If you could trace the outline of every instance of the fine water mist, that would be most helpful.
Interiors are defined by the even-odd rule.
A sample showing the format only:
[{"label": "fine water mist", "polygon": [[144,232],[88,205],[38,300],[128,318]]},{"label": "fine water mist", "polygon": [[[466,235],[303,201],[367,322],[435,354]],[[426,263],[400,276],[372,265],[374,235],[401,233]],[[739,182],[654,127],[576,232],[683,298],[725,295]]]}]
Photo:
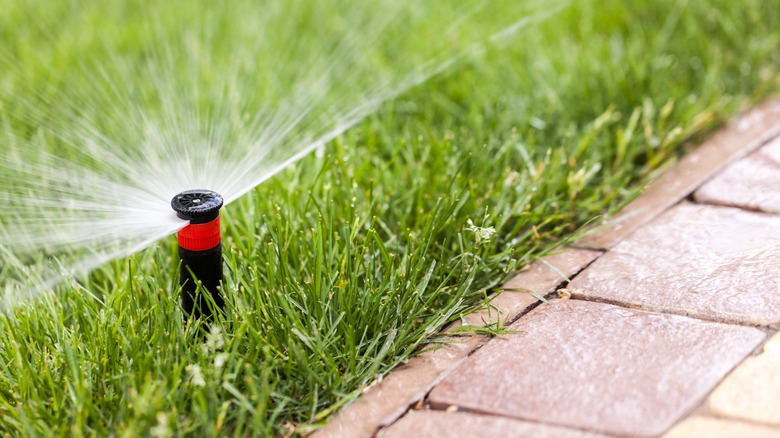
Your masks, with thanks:
[{"label": "fine water mist", "polygon": [[[563,6],[563,2],[527,2],[504,0],[397,0],[343,1],[278,0],[262,2],[99,2],[91,6],[57,5],[45,14],[19,2],[0,0],[8,19],[29,27],[29,33],[50,43],[44,48],[0,39],[0,189],[5,211],[0,220],[0,281],[4,295],[0,307],[10,307],[54,286],[64,278],[76,278],[107,262],[142,249],[186,225],[170,208],[171,197],[182,190],[201,188],[220,192],[227,205],[286,167],[336,137],[399,94],[482,53],[487,46],[505,43],[527,26],[551,16]],[[30,69],[42,65],[49,70],[32,75]],[[63,38],[75,33],[83,38]]]}]

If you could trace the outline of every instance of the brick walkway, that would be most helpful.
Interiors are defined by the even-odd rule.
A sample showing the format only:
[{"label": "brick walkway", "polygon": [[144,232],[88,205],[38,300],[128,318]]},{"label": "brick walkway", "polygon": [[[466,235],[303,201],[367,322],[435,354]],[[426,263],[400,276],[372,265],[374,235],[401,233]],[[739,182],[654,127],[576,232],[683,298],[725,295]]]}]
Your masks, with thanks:
[{"label": "brick walkway", "polygon": [[[626,436],[780,438],[780,280],[780,99],[769,101],[728,126],[663,175],[601,231],[517,274],[491,302],[493,309],[470,315],[465,323],[476,325],[511,322],[509,329],[523,332],[490,339],[482,336],[460,337],[438,349],[424,352],[384,378],[341,412],[313,437],[519,437],[585,437]],[[550,298],[549,303],[541,303],[522,289]]]}]

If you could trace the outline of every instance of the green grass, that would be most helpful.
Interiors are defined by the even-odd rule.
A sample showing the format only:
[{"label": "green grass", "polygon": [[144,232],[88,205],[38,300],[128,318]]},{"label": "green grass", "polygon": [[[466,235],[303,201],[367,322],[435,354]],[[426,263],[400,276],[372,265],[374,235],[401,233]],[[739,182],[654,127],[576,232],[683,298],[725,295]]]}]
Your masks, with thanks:
[{"label": "green grass", "polygon": [[[734,113],[777,91],[780,63],[780,0],[603,2],[581,0],[501,49],[493,49],[472,58],[458,69],[407,92],[315,154],[276,176],[224,211],[227,313],[211,328],[185,323],[178,307],[176,246],[172,238],[128,259],[113,262],[94,272],[82,287],[69,286],[0,317],[0,434],[33,436],[190,434],[280,435],[302,433],[323,424],[336,409],[359,394],[361,388],[410,357],[432,334],[485,300],[512,272],[565,243],[583,224],[626,203],[658,171]],[[497,230],[489,239],[479,239],[468,223]],[[53,73],[29,58],[29,70],[42,77]],[[5,26],[2,38],[14,38],[14,28]]]}]

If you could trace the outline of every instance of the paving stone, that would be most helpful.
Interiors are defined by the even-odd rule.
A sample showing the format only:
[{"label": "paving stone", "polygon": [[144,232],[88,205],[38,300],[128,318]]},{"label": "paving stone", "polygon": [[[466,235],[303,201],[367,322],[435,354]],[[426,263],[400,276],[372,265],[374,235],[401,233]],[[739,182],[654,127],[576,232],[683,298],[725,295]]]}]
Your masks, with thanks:
[{"label": "paving stone", "polygon": [[780,438],[780,429],[735,421],[697,416],[686,420],[673,428],[670,432],[664,435],[663,438]]},{"label": "paving stone", "polygon": [[434,388],[429,397],[432,407],[444,409],[455,406],[480,413],[487,413],[619,435],[655,436],[663,432],[703,400],[725,375],[761,343],[765,335],[760,330],[697,320],[680,316],[652,313],[605,304],[572,300],[556,300],[538,307],[509,327],[526,334],[504,335],[487,343]]},{"label": "paving stone", "polygon": [[[487,337],[469,337],[455,343],[445,344],[441,348],[423,353],[392,372],[379,383],[371,387],[356,401],[340,411],[326,427],[313,434],[311,438],[341,438],[371,436],[380,427],[390,424],[406,412],[410,405],[424,398],[428,391],[475,349],[486,341]],[[538,260],[506,283],[504,288],[530,290],[542,295],[550,293],[567,278],[574,275],[602,253],[593,251],[573,249],[565,249],[559,253]],[[476,312],[467,316],[467,322],[474,325],[484,325],[513,318],[539,301],[527,292],[517,292],[504,291],[491,301],[493,308],[490,312]]]},{"label": "paving stone", "polygon": [[709,402],[710,409],[717,415],[737,418],[780,426],[780,334],[776,334],[765,345],[762,354],[747,359],[731,374],[718,387],[711,396]]},{"label": "paving stone", "polygon": [[578,242],[576,246],[597,249],[608,249],[663,212],[689,195],[704,182],[729,164],[747,155],[780,133],[780,99],[773,99],[763,104],[747,114],[734,121],[681,160],[679,164],[665,172],[644,191],[637,199],[627,206],[614,218],[601,224],[604,229]]},{"label": "paving stone", "polygon": [[780,213],[780,137],[755,153],[731,165],[712,180],[695,192],[695,199],[700,202],[731,206],[774,213]]},{"label": "paving stone", "polygon": [[560,427],[511,419],[502,417],[480,415],[460,412],[450,413],[442,411],[410,411],[404,417],[387,429],[382,430],[377,436],[381,438],[439,438],[452,436],[478,438],[598,438],[606,436],[598,434]]},{"label": "paving stone", "polygon": [[729,208],[685,203],[670,210],[651,224],[644,227],[601,257],[574,279],[568,287],[573,297],[620,303],[630,306],[722,321],[771,326],[780,322],[780,270],[776,267],[780,256],[780,217]]}]

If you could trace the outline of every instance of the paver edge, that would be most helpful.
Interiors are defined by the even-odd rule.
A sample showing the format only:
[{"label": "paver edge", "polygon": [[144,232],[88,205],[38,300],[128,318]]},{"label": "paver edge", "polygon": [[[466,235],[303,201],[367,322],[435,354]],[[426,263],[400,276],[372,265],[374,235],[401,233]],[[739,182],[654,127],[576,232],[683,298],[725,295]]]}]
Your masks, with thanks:
[{"label": "paver edge", "polygon": [[[573,243],[572,247],[606,251],[641,227],[691,194],[727,166],[753,152],[774,139],[780,136],[780,96],[775,96],[766,100],[749,111],[736,117],[687,154],[675,165],[666,170],[660,175],[635,199],[623,208],[611,219],[597,228],[598,231]],[[671,192],[666,189],[678,179],[685,179],[685,174],[695,169],[702,170],[702,166],[698,162],[698,157],[718,153],[726,158],[710,165],[703,174],[691,178],[682,186]]]},{"label": "paver edge", "polygon": [[[626,212],[630,215],[633,207],[649,199],[652,205],[653,197],[663,193],[664,184],[684,173],[690,168],[698,167],[696,162],[687,158],[695,154],[707,153],[711,149],[716,149],[724,142],[740,142],[743,146],[727,151],[727,158],[717,165],[707,169],[706,173],[673,193],[667,193],[656,202],[656,210],[634,213],[641,218],[628,229],[621,232],[617,237],[608,238],[614,231],[614,224],[609,224],[596,233],[575,242],[564,250],[571,251],[592,251],[596,253],[590,263],[602,255],[599,251],[605,251],[624,238],[691,194],[700,186],[728,165],[742,157],[747,155],[780,135],[780,95],[768,99],[748,112],[736,117],[713,135],[699,145],[676,164],[662,173],[642,194],[622,209],[621,213]],[[392,414],[366,420],[360,428],[363,431],[352,436],[373,436],[380,428],[391,424],[399,418],[417,401],[406,397],[397,403],[401,409],[395,409]],[[339,410],[327,425],[309,434],[310,438],[324,438],[332,436],[344,436],[340,417],[355,403],[366,402],[364,396],[371,391],[378,391],[377,387],[370,387],[356,400]],[[474,347],[452,366],[441,372],[428,386],[428,391],[451,372],[460,362],[484,344],[485,340],[479,340]],[[406,368],[426,366],[426,361],[424,357],[419,362]],[[479,335],[473,335],[466,343],[479,339]],[[398,372],[397,368],[388,374],[388,378]],[[608,244],[598,244],[599,239]],[[684,416],[680,421],[688,417]]]},{"label": "paver edge", "polygon": [[[313,438],[338,437],[360,437],[371,436],[384,426],[388,426],[405,414],[410,406],[423,399],[434,386],[443,379],[465,359],[490,339],[482,335],[454,336],[464,341],[460,345],[472,345],[468,348],[454,353],[458,356],[450,358],[454,363],[438,371],[437,375],[430,378],[423,388],[411,387],[393,401],[393,407],[383,406],[381,401],[367,399],[383,391],[383,382],[367,388],[360,397],[341,409],[326,426],[315,431],[309,436]],[[522,276],[532,277],[526,281],[538,280],[546,284],[546,290],[541,294],[547,296],[555,291],[567,279],[559,278],[552,280],[544,278],[544,273],[549,273],[550,265],[544,260],[557,257],[564,258],[571,256],[574,260],[573,266],[569,266],[566,275],[569,279],[588,266],[601,255],[601,252],[590,250],[565,247],[558,251],[533,263],[507,281],[505,286]],[[412,374],[415,367],[424,375],[431,367],[436,368],[431,358],[433,354],[429,351],[413,358],[406,364],[391,371],[384,380],[398,378],[400,373]],[[372,418],[368,418],[359,426],[350,421],[352,415],[351,410],[364,409],[373,402],[377,408],[372,412]],[[507,315],[507,322],[512,322],[540,303],[536,298],[531,297],[526,306],[514,309],[513,314]],[[501,291],[490,298],[494,300],[504,294],[522,294],[522,292]],[[460,324],[454,322],[443,331],[445,335]],[[401,375],[400,378],[414,378]]]}]

